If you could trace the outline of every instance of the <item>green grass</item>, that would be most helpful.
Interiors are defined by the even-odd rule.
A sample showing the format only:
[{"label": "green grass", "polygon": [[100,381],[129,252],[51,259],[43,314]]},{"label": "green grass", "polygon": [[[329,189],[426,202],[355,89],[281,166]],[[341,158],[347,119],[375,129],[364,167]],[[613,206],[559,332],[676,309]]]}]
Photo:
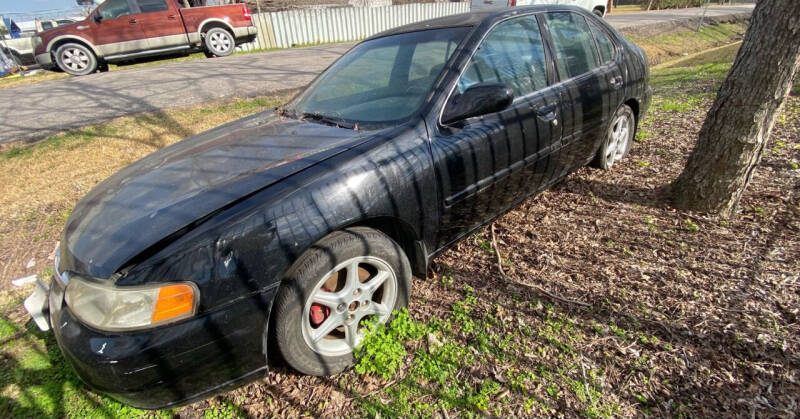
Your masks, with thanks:
[{"label": "green grass", "polygon": [[636,34],[626,36],[632,41],[642,47],[645,51],[651,64],[658,64],[674,58],[728,44],[741,39],[746,30],[746,23],[727,23],[704,27],[699,31],[691,29],[681,30],[653,36],[640,36]]},{"label": "green grass", "polygon": [[[52,334],[43,334],[30,328],[23,328],[4,317],[0,317],[0,339],[3,349],[3,365],[0,371],[0,380],[3,384],[3,394],[0,398],[0,417],[47,417],[108,418],[154,416],[149,412],[133,408],[90,392],[83,385],[63,357]],[[158,417],[171,417],[174,412],[168,410],[157,413]]]}]

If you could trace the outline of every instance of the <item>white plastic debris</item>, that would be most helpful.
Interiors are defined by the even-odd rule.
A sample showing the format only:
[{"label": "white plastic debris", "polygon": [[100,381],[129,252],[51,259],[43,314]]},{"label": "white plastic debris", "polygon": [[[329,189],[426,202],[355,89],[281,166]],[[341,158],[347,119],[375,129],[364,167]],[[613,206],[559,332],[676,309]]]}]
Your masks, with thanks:
[{"label": "white plastic debris", "polygon": [[30,276],[19,278],[12,281],[13,285],[18,287],[23,286],[29,284],[35,283],[37,279],[37,275],[30,275]]},{"label": "white plastic debris", "polygon": [[34,267],[36,263],[34,258],[32,258],[27,262],[26,267],[26,269],[30,269]]}]

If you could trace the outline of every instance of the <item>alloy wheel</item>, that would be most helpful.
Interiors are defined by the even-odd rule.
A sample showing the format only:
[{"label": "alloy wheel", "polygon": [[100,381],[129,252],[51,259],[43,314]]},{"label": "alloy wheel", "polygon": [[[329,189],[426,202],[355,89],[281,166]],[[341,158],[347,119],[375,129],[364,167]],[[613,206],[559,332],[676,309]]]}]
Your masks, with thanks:
[{"label": "alloy wheel", "polygon": [[209,42],[212,49],[215,53],[220,53],[224,54],[226,52],[230,49],[232,45],[232,41],[230,37],[227,33],[221,32],[215,32],[210,35],[210,40]]},{"label": "alloy wheel", "polygon": [[631,115],[623,114],[618,117],[613,123],[609,132],[608,145],[606,148],[606,156],[605,156],[608,169],[617,161],[623,158],[628,148],[628,144],[630,140],[630,136],[632,124]]},{"label": "alloy wheel", "polygon": [[69,48],[64,50],[62,54],[62,62],[71,70],[77,72],[81,72],[87,69],[90,63],[90,58],[86,52],[78,48]]},{"label": "alloy wheel", "polygon": [[386,323],[397,300],[398,290],[397,276],[389,265],[381,259],[369,256],[351,258],[342,262],[320,279],[305,303],[301,323],[304,340],[311,349],[323,356],[337,356],[349,353],[360,343],[364,335],[364,320],[375,319],[379,323]]}]

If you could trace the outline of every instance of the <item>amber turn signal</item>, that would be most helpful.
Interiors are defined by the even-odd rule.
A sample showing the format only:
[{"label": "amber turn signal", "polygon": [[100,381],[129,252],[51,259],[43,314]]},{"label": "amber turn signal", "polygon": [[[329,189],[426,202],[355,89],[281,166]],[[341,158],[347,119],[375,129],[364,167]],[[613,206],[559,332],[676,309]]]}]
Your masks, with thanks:
[{"label": "amber turn signal", "polygon": [[151,319],[153,323],[173,318],[192,314],[194,307],[194,289],[190,285],[184,284],[174,284],[160,288]]}]

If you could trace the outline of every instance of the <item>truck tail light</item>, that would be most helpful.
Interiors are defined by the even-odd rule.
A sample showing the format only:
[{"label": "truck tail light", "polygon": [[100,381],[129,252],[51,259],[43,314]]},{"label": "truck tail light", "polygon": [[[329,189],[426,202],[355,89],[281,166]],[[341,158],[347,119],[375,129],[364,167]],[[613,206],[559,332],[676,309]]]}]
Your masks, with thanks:
[{"label": "truck tail light", "polygon": [[509,6],[512,7],[516,7],[517,3],[517,1],[515,0],[509,0]]},{"label": "truck tail light", "polygon": [[247,5],[243,5],[243,6],[242,10],[244,19],[249,21],[250,20],[252,19],[250,11]]}]

